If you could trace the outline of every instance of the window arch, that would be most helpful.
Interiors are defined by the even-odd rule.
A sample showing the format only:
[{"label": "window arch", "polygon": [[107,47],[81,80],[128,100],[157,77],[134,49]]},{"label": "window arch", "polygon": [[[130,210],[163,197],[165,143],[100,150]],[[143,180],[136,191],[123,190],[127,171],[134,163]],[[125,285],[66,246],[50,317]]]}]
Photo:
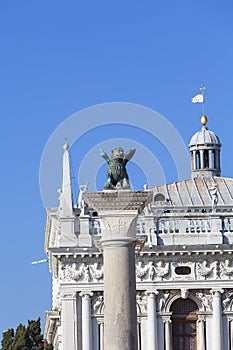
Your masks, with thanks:
[{"label": "window arch", "polygon": [[196,350],[197,346],[196,326],[198,305],[190,298],[184,299],[179,298],[173,302],[171,307],[172,315],[172,331],[173,345],[173,349],[180,350]]}]

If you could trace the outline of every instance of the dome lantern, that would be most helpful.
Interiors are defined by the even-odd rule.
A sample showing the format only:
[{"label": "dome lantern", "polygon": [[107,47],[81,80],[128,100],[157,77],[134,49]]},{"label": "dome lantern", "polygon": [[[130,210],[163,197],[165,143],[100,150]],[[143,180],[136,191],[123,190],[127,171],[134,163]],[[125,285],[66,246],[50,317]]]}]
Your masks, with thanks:
[{"label": "dome lantern", "polygon": [[208,129],[206,125],[208,121],[207,117],[204,114],[201,118],[201,124],[203,125],[200,131],[196,132],[192,137],[190,141],[189,145],[191,160],[191,178],[201,177],[221,176],[220,163],[220,154],[221,144],[218,136],[212,131]]}]

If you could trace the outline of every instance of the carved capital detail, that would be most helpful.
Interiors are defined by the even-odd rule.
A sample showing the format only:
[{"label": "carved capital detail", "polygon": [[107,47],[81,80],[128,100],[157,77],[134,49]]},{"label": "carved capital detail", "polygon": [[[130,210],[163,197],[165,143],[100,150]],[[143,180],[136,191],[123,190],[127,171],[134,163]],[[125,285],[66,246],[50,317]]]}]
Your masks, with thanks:
[{"label": "carved capital detail", "polygon": [[61,293],[61,297],[63,300],[67,300],[70,299],[75,300],[77,298],[77,294],[78,293],[74,292],[65,291]]},{"label": "carved capital detail", "polygon": [[79,293],[79,296],[83,298],[81,299],[90,300],[93,295],[94,295],[92,291],[83,291]]}]

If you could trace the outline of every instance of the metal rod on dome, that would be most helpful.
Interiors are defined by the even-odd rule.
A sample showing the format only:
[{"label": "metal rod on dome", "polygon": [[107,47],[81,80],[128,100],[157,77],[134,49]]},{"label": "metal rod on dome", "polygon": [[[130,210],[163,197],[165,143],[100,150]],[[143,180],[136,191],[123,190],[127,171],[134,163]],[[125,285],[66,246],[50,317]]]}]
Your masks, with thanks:
[{"label": "metal rod on dome", "polygon": [[202,114],[205,115],[205,107],[204,102],[205,104],[205,99],[204,92],[206,89],[203,82],[202,83],[200,89],[202,93],[203,98],[202,101]]}]

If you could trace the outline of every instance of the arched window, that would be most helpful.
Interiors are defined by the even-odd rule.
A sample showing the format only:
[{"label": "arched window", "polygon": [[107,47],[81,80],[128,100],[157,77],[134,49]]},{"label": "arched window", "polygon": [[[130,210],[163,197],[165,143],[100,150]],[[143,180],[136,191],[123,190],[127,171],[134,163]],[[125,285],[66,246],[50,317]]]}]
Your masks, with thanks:
[{"label": "arched window", "polygon": [[197,310],[198,309],[197,305],[193,300],[189,299],[180,299],[175,300],[171,307],[172,315],[172,331],[173,345],[173,349],[178,350],[196,350],[197,346],[196,332]]}]

